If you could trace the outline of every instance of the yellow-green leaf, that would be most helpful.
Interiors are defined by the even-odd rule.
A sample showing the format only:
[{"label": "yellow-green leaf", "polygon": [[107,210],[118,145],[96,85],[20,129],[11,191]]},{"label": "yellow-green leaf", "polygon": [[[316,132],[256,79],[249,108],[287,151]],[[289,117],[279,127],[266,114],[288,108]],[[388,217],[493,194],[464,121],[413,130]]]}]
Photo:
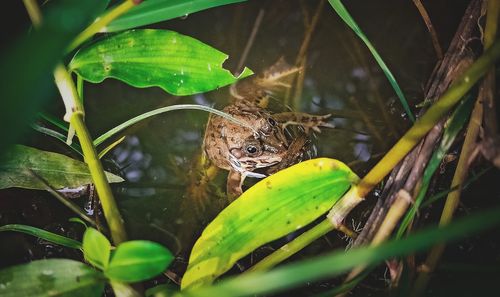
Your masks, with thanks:
[{"label": "yellow-green leaf", "polygon": [[337,160],[325,158],[320,158],[303,162],[281,171],[261,181],[247,191],[218,215],[206,228],[194,246],[190,256],[188,268],[182,280],[182,289],[191,288],[211,283],[214,279],[231,268],[235,262],[263,244],[281,237],[306,225],[329,210],[351,186],[357,182],[359,178],[343,163]]}]

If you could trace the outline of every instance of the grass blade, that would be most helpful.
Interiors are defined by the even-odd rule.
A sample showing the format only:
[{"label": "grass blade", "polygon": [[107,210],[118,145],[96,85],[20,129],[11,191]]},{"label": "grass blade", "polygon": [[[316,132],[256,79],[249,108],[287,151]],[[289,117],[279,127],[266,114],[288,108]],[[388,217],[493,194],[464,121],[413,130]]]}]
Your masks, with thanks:
[{"label": "grass blade", "polygon": [[149,112],[144,113],[129,120],[119,125],[100,136],[93,141],[95,146],[99,145],[108,139],[112,136],[126,128],[140,121],[150,117],[156,115],[167,112],[177,110],[200,110],[212,113],[227,119],[250,129],[254,130],[254,128],[244,123],[225,113],[210,107],[201,105],[191,104],[182,104],[178,105],[174,105],[156,109]]},{"label": "grass blade", "polygon": [[67,247],[77,249],[81,249],[82,245],[80,242],[42,229],[26,225],[18,224],[9,224],[0,227],[0,232],[11,231],[15,232],[19,232],[34,236],[48,241],[57,244]]},{"label": "grass blade", "polygon": [[244,1],[246,0],[165,0],[148,0],[134,7],[130,11],[116,19],[103,29],[104,32],[112,32],[124,30],[147,25],[179,17],[185,16],[189,14],[210,8]]},{"label": "grass blade", "polygon": [[340,0],[328,0],[332,7],[341,18],[358,36],[365,44],[368,48],[377,62],[388,79],[391,85],[395,91],[405,111],[412,122],[414,122],[415,118],[409,107],[408,103],[394,76],[385,63],[374,47],[368,39],[361,29],[354,20]]}]

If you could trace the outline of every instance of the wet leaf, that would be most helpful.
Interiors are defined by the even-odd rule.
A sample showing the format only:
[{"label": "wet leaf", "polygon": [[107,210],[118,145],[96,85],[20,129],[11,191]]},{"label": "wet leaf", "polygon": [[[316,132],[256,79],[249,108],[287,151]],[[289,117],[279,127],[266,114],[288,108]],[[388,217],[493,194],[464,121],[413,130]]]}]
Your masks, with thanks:
[{"label": "wet leaf", "polygon": [[110,255],[111,245],[109,241],[102,233],[97,230],[90,227],[86,229],[83,238],[83,247],[84,257],[89,263],[102,270],[106,268],[108,264]]},{"label": "wet leaf", "polygon": [[82,263],[73,260],[61,259],[45,259],[31,262],[27,264],[14,266],[6,269],[0,270],[0,296],[5,297],[32,296],[86,297],[101,296],[104,288],[104,277],[101,273]]},{"label": "wet leaf", "polygon": [[[92,183],[91,175],[86,164],[61,154],[45,151],[21,145],[15,145],[5,152],[3,157],[0,161],[0,189],[4,188],[17,187],[31,189],[46,189],[45,185],[41,183],[37,175],[47,181],[49,185],[56,189],[66,188],[75,188],[83,185]],[[106,172],[106,175],[110,183],[123,182],[122,178],[116,175]]]},{"label": "wet leaf", "polygon": [[346,165],[339,161],[326,158],[320,158],[303,162],[281,171],[261,181],[252,187],[220,213],[206,228],[194,246],[190,257],[187,271],[182,280],[182,288],[189,288],[211,283],[215,278],[230,269],[236,261],[262,245],[286,235],[308,224],[331,208],[358,178]]},{"label": "wet leaf", "polygon": [[[156,86],[174,95],[188,95],[212,90],[235,82],[238,78],[234,77],[230,72],[222,67],[222,63],[227,59],[227,55],[193,38],[172,31],[147,29],[127,31],[101,40],[79,51],[74,57],[69,66],[71,70],[82,76],[85,80],[95,83],[101,82],[107,78],[116,78],[135,87],[151,87]],[[245,68],[239,79],[252,74],[251,70]]]},{"label": "wet leaf", "polygon": [[117,248],[112,257],[108,267],[105,271],[106,276],[113,280],[128,282],[137,282],[151,278],[161,273],[166,269],[173,259],[173,255],[166,248],[159,244],[154,242],[142,240],[135,240],[122,243]]},{"label": "wet leaf", "polygon": [[5,225],[0,227],[0,232],[9,231],[19,232],[31,235],[36,237],[41,238],[47,241],[57,244],[71,248],[79,249],[82,248],[82,244],[75,240],[38,228],[26,225],[18,224],[11,224]]},{"label": "wet leaf", "polygon": [[134,7],[130,11],[111,22],[103,31],[110,32],[119,31],[147,25],[167,20],[178,17],[186,16],[189,14],[210,8],[244,1],[246,0],[162,0],[148,0]]}]

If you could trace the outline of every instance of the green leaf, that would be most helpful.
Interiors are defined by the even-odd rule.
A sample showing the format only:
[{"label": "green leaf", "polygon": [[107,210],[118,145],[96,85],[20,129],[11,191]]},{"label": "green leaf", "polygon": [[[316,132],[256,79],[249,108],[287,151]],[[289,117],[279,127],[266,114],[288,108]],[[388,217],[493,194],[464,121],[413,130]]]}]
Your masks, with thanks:
[{"label": "green leaf", "polygon": [[358,178],[346,165],[339,161],[326,158],[320,158],[302,162],[279,172],[261,181],[252,187],[220,213],[206,228],[194,246],[190,256],[188,268],[182,280],[182,288],[194,287],[204,284],[209,284],[218,276],[230,269],[237,260],[243,257],[261,245],[286,235],[308,224],[331,208]]},{"label": "green leaf", "polygon": [[245,1],[246,0],[162,0],[147,0],[131,9],[130,11],[111,22],[103,31],[108,32],[120,31],[151,24],[171,19],[188,15],[188,14],[218,6]]},{"label": "green leaf", "polygon": [[107,78],[115,78],[138,88],[157,86],[174,95],[189,95],[212,90],[233,83],[238,79],[253,74],[247,67],[238,78],[222,67],[222,63],[227,59],[227,55],[193,38],[171,31],[170,30],[135,30],[123,32],[101,40],[77,52],[70,64],[69,68],[88,81],[98,83]]},{"label": "green leaf", "polygon": [[99,269],[103,270],[107,267],[110,257],[111,245],[109,241],[102,233],[95,229],[91,227],[86,229],[83,238],[83,248],[84,258],[91,264]]},{"label": "green leaf", "polygon": [[[56,131],[49,128],[43,127],[35,123],[32,126],[33,129],[48,136],[50,136],[62,142],[67,145],[67,135],[64,135]],[[67,146],[73,150],[73,151],[77,153],[83,157],[83,155],[82,150],[80,145],[74,142]]]},{"label": "green leaf", "polygon": [[38,228],[26,225],[18,224],[9,224],[0,227],[0,232],[10,231],[19,232],[31,235],[36,237],[41,238],[47,241],[57,244],[71,248],[78,249],[82,249],[82,244],[77,241],[54,233]]},{"label": "green leaf", "polygon": [[74,37],[93,20],[92,16],[101,11],[107,1],[97,0],[76,1],[70,0],[61,0],[57,1],[50,1],[55,3],[45,10],[41,27],[23,35],[15,44],[8,45],[2,44],[2,54],[0,58],[0,80],[2,84],[0,91],[0,132],[2,136],[0,143],[0,153],[9,146],[24,132],[28,131],[29,125],[34,119],[41,106],[46,104],[47,99],[51,98],[55,99],[54,85],[52,73],[54,67],[63,57],[66,48]]},{"label": "green leaf", "polygon": [[[41,150],[21,145],[16,145],[6,151],[0,163],[0,189],[12,187],[17,187],[31,189],[46,189],[45,185],[40,181],[37,175],[44,179],[50,185],[55,189],[68,188],[75,188],[79,186],[92,183],[91,175],[86,164],[82,162],[60,154]],[[106,175],[110,183],[123,182],[122,178],[116,175],[106,172]]]},{"label": "green leaf", "polygon": [[328,0],[330,4],[335,11],[341,18],[358,36],[365,44],[368,48],[384,73],[395,91],[405,111],[412,122],[414,122],[415,118],[408,105],[407,101],[394,76],[385,63],[375,48],[354,20],[340,0]]},{"label": "green leaf", "polygon": [[269,295],[274,292],[290,289],[316,281],[337,276],[358,266],[373,265],[378,264],[389,258],[401,256],[423,250],[437,244],[466,237],[485,229],[500,225],[500,207],[495,208],[461,218],[445,226],[430,228],[400,240],[392,240],[375,247],[364,247],[356,248],[346,251],[338,250],[326,255],[276,268],[267,272],[253,272],[224,281],[214,286],[208,286],[182,292],[178,296],[192,296],[203,297],[214,296],[223,297],[252,296],[264,294]]},{"label": "green leaf", "polygon": [[35,261],[27,264],[14,266],[6,269],[0,270],[0,296],[5,297],[16,297],[21,296],[40,297],[44,296],[73,297],[84,297],[101,296],[104,288],[104,276],[99,272],[80,262],[64,259],[48,259]]},{"label": "green leaf", "polygon": [[117,248],[112,257],[108,267],[105,271],[105,275],[111,279],[116,281],[131,282],[137,282],[151,278],[161,273],[166,269],[173,259],[173,255],[166,248],[159,244],[154,242],[142,240],[135,240],[122,243]]}]

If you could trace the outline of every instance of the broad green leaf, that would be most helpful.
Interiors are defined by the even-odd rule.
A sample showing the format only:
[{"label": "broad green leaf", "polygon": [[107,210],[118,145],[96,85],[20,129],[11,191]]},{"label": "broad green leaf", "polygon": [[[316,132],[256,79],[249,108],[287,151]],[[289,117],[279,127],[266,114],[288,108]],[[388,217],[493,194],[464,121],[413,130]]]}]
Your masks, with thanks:
[{"label": "broad green leaf", "polygon": [[322,255],[315,258],[279,267],[267,272],[254,272],[239,276],[223,281],[213,286],[208,286],[182,292],[176,296],[206,297],[213,296],[224,297],[229,296],[233,297],[242,296],[269,295],[275,292],[289,290],[295,287],[302,286],[307,283],[337,276],[348,271],[354,267],[379,264],[388,259],[409,254],[429,248],[436,244],[467,237],[475,234],[480,231],[500,225],[500,206],[458,219],[448,225],[439,227],[432,227],[403,239],[389,241],[378,246],[353,248],[347,251],[338,250],[326,255]]},{"label": "broad green leaf", "polygon": [[239,77],[235,77],[227,70],[222,67],[222,63],[227,59],[227,55],[193,38],[172,31],[147,29],[145,30],[131,30],[105,38],[77,52],[69,66],[71,70],[77,73],[86,80],[95,83],[101,82],[107,78],[116,78],[135,87],[151,87],[156,86],[174,95],[189,95],[209,91],[233,83],[238,79],[253,74],[247,67]]},{"label": "broad green leaf", "polygon": [[320,158],[303,162],[281,171],[261,181],[252,187],[220,213],[206,228],[195,244],[190,256],[188,268],[182,282],[182,289],[211,283],[215,278],[230,269],[236,261],[262,245],[266,243],[286,235],[308,224],[329,210],[350,187],[358,181],[358,177],[343,163],[334,159]]},{"label": "broad green leaf", "polygon": [[0,134],[3,138],[0,142],[0,153],[9,146],[24,132],[28,131],[29,124],[34,120],[36,114],[49,98],[56,99],[52,72],[54,67],[63,57],[66,48],[73,38],[92,21],[94,17],[108,1],[96,0],[77,1],[71,0],[59,0],[49,7],[44,9],[43,22],[40,28],[27,32],[13,44],[2,44],[2,55],[0,59],[0,65],[2,86],[0,90]]},{"label": "broad green leaf", "polygon": [[82,263],[77,261],[64,259],[48,259],[44,260],[33,261],[27,264],[14,266],[6,269],[0,270],[0,296],[5,297],[17,297],[21,296],[40,297],[50,296],[65,297],[86,297],[99,296],[103,293],[105,277],[101,273]]},{"label": "broad green leaf", "polygon": [[173,256],[168,249],[157,243],[143,240],[136,240],[125,242],[119,245],[113,255],[107,269],[105,271],[105,275],[111,279],[116,281],[131,282],[137,282],[151,278],[161,273],[166,269],[173,259]]},{"label": "broad green leaf", "polygon": [[[21,145],[15,145],[5,152],[0,162],[0,189],[12,187],[17,187],[31,189],[40,189],[44,190],[46,188],[36,175],[42,178],[55,189],[68,188],[75,188],[79,186],[92,183],[91,175],[86,164],[61,154],[45,151]],[[123,182],[122,178],[116,175],[106,172],[106,175],[110,183]]]},{"label": "broad green leaf", "polygon": [[130,29],[163,21],[178,17],[185,16],[189,14],[210,8],[238,2],[242,2],[246,0],[147,0],[131,9],[130,11],[111,22],[108,26],[103,29],[104,32],[112,32]]},{"label": "broad green leaf", "polygon": [[19,232],[31,235],[51,242],[57,244],[71,248],[80,249],[82,248],[82,244],[75,240],[38,228],[26,225],[18,224],[9,224],[0,227],[0,232],[9,231]]},{"label": "broad green leaf", "polygon": [[84,257],[89,263],[102,270],[103,270],[107,267],[110,257],[111,245],[109,241],[102,233],[95,229],[91,227],[86,229],[83,238],[83,249]]},{"label": "broad green leaf", "polygon": [[358,36],[365,44],[377,62],[389,81],[391,85],[395,91],[405,111],[413,123],[415,118],[408,105],[407,101],[394,76],[385,63],[375,48],[354,20],[340,0],[328,0],[330,4],[335,11],[341,18]]}]

